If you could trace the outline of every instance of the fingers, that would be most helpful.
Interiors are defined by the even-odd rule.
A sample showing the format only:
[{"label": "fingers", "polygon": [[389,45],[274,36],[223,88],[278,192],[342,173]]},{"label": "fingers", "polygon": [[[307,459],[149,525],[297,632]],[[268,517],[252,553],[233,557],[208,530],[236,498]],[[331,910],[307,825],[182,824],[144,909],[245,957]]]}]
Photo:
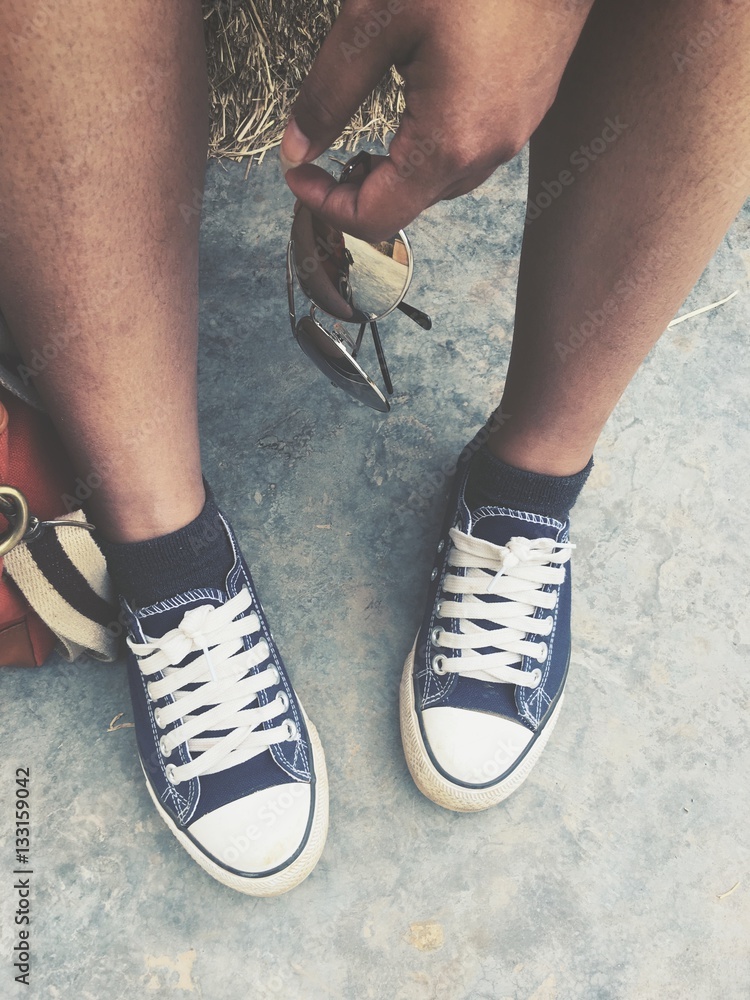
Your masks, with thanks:
[{"label": "fingers", "polygon": [[[556,24],[541,31],[534,9],[526,0],[466,0],[459,6],[452,0],[376,0],[389,23],[379,30],[374,0],[347,0],[303,87],[281,145],[288,186],[301,202],[337,228],[369,240],[388,238],[437,201],[465,194],[484,182],[499,165],[513,158],[522,148],[550,106],[580,24],[561,34]],[[406,108],[386,159],[382,159],[361,186],[340,185],[324,171],[310,164],[334,141],[389,66],[396,64],[405,81]],[[376,29],[369,39],[362,26],[368,16]],[[393,3],[402,8],[399,14],[390,14]]]},{"label": "fingers", "polygon": [[399,54],[393,47],[393,36],[384,29],[391,27],[394,18],[406,17],[404,0],[392,0],[374,13],[371,6],[349,1],[343,8],[321,48],[292,108],[292,115],[283,138],[280,153],[285,170],[313,160],[328,148],[341,133],[362,103],[377,85]]},{"label": "fingers", "polygon": [[[437,201],[467,191],[486,178],[498,163],[471,163],[463,146],[446,140],[444,130],[453,135],[449,120],[461,117],[463,104],[460,94],[462,87],[476,99],[479,79],[493,96],[496,89],[483,71],[468,85],[462,67],[439,51],[421,51],[425,18],[412,16],[422,8],[399,0],[382,0],[377,10],[371,0],[347,0],[302,86],[281,144],[281,158],[289,187],[298,200],[335,227],[369,240],[387,239]],[[390,66],[399,64],[408,84],[409,102],[387,158],[380,158],[369,177],[360,186],[340,185],[326,172],[310,163],[332,145]]]},{"label": "fingers", "polygon": [[373,157],[373,169],[361,185],[341,184],[325,170],[312,164],[305,164],[289,172],[286,179],[290,188],[297,198],[317,215],[338,229],[372,242],[388,239],[407,225],[442,195],[442,181],[438,178],[431,179],[415,168],[410,172],[400,170],[391,157]]}]

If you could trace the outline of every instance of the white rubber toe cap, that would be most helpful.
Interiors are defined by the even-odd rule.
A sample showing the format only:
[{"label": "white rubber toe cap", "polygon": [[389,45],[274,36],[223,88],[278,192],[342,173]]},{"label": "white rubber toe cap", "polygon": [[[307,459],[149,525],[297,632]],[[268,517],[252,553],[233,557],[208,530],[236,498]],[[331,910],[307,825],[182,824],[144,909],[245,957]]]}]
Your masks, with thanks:
[{"label": "white rubber toe cap", "polygon": [[203,848],[222,864],[244,872],[260,874],[277,868],[288,862],[300,848],[308,825],[311,805],[311,788],[309,784],[295,782],[272,787],[227,804],[200,818],[188,827],[188,832]]},{"label": "white rubber toe cap", "polygon": [[511,768],[531,742],[534,734],[524,726],[511,720],[480,712],[443,706],[426,709],[422,714],[424,732],[434,759],[445,773],[454,779],[468,784],[483,784],[495,780]]}]

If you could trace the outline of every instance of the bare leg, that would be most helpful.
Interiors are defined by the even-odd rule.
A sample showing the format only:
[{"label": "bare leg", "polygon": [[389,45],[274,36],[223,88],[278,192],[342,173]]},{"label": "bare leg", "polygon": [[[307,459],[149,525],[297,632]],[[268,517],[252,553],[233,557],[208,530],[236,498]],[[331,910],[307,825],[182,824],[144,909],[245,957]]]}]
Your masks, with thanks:
[{"label": "bare leg", "polygon": [[[208,129],[207,90],[201,11],[199,0],[137,0],[117,5],[75,0],[54,6],[7,0],[0,7],[0,275],[0,307],[76,463],[80,476],[102,475],[89,503],[97,524],[114,541],[149,539],[184,526],[200,512],[204,500],[198,443],[196,385],[198,228]],[[48,345],[56,345],[53,360],[39,364]]]},{"label": "bare leg", "polygon": [[491,438],[490,449],[502,460],[526,470],[557,475],[574,474],[587,463],[606,420],[635,372],[697,280],[742,204],[749,188],[750,120],[746,107],[750,90],[750,5],[709,0],[597,0],[564,76],[556,102],[532,139],[529,212],[522,256],[513,347],[501,411],[512,415]]}]

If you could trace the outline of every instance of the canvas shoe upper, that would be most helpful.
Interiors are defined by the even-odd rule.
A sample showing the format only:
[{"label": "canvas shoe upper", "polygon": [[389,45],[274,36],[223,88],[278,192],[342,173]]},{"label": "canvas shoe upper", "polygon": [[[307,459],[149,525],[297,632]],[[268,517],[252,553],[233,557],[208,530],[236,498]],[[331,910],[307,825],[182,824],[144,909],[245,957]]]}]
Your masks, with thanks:
[{"label": "canvas shoe upper", "polygon": [[133,609],[123,602],[128,629],[128,671],[138,749],[149,792],[164,821],[195,860],[220,882],[251,895],[273,895],[289,890],[309,874],[322,852],[328,821],[328,789],[324,755],[315,727],[309,722],[294,691],[230,526],[222,519],[236,556],[223,591],[212,588],[197,589],[145,608]]},{"label": "canvas shoe upper", "polygon": [[570,653],[570,545],[568,522],[508,508],[484,506],[470,512],[463,497],[473,450],[470,444],[461,457],[440,538],[423,622],[405,666],[401,689],[401,729],[407,763],[420,790],[439,804],[462,812],[483,809],[502,800],[526,778],[549,737],[561,706]]}]

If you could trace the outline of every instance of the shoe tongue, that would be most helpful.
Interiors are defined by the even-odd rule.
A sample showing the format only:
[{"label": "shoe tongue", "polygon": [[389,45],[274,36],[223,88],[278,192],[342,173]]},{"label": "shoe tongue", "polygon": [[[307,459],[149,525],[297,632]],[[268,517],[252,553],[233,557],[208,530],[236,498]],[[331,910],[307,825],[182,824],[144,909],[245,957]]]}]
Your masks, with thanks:
[{"label": "shoe tongue", "polygon": [[186,613],[195,608],[203,606],[219,607],[227,601],[227,595],[218,590],[210,588],[191,591],[187,593],[135,611],[135,615],[144,631],[148,636],[155,639],[163,637],[167,632],[178,627]]},{"label": "shoe tongue", "polygon": [[498,508],[479,508],[473,515],[474,519],[471,531],[473,537],[484,539],[496,545],[505,546],[512,537],[518,536],[532,539],[548,537],[556,540],[562,527],[561,523],[548,518],[552,523],[540,523],[536,515],[525,515],[521,512]]}]

